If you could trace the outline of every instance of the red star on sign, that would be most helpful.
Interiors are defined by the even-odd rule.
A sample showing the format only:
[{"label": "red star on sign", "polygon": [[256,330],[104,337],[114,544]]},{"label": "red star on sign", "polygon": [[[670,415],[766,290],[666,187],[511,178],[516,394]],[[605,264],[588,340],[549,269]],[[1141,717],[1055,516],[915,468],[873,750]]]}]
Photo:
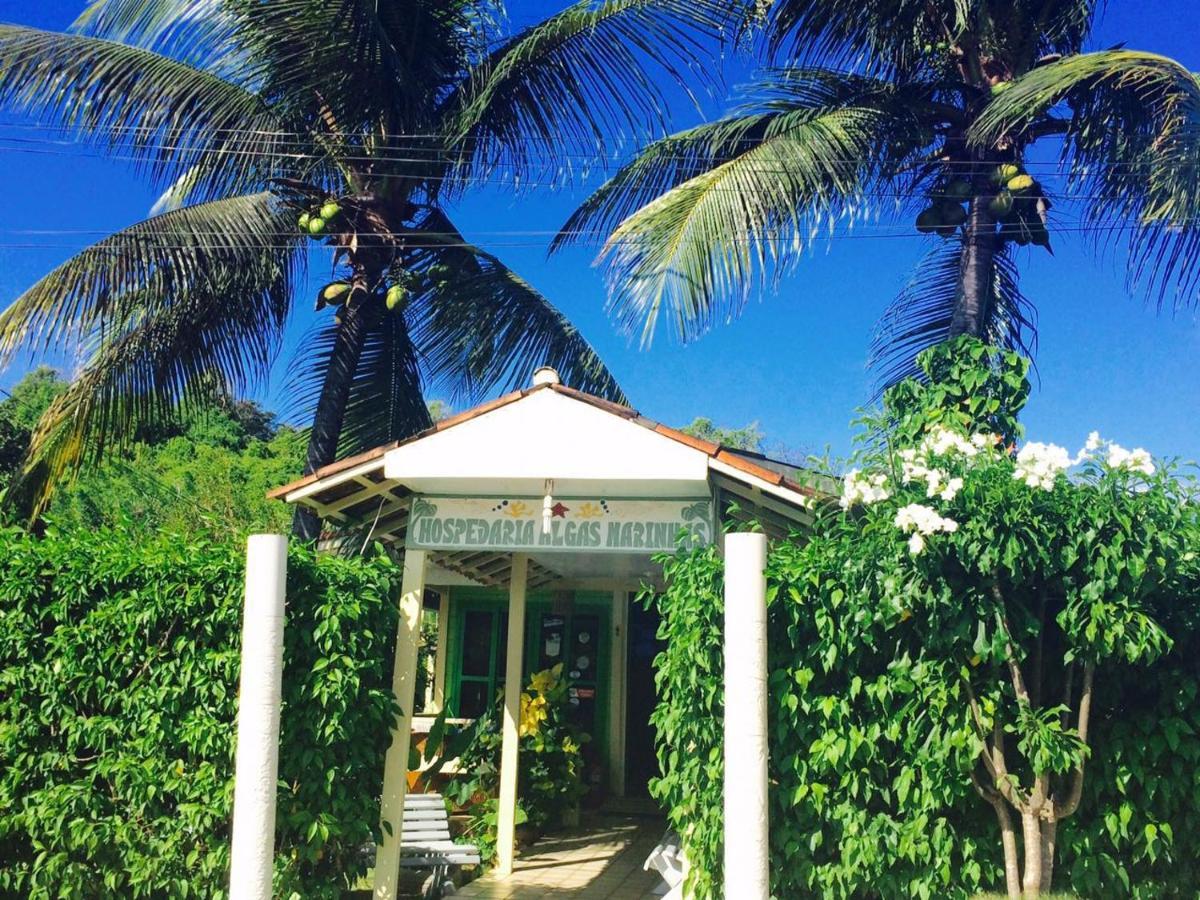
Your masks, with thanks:
[{"label": "red star on sign", "polygon": [[553,517],[565,518],[565,514],[570,509],[560,502],[557,502],[551,509]]}]

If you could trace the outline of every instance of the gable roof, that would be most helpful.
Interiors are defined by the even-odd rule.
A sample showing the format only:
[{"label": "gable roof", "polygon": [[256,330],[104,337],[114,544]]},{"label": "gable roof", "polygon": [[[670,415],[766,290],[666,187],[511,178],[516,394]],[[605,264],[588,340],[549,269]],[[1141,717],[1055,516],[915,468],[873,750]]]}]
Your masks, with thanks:
[{"label": "gable roof", "polygon": [[736,478],[740,476],[776,489],[782,494],[781,499],[790,500],[803,507],[822,492],[795,479],[803,470],[760,454],[735,449],[695,437],[641,415],[637,410],[555,383],[547,383],[512,392],[445,419],[414,435],[329,464],[308,475],[269,491],[268,498],[304,503],[321,511],[322,501],[341,500],[350,495],[343,492],[331,499],[319,486],[326,485],[331,489],[351,478],[361,479],[378,467],[382,471],[383,458],[391,450],[412,444],[508,406],[540,391],[551,391],[636,424],[708,456],[713,470]]}]

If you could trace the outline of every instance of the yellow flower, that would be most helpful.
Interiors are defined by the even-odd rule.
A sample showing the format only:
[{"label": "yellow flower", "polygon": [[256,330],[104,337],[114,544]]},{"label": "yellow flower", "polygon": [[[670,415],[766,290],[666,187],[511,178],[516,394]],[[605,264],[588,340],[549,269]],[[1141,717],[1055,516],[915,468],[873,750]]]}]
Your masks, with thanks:
[{"label": "yellow flower", "polygon": [[535,698],[526,693],[521,693],[521,708],[519,726],[519,735],[523,737],[537,733],[541,724],[547,717],[547,704],[545,698],[539,696]]},{"label": "yellow flower", "polygon": [[577,518],[585,519],[601,517],[603,515],[602,511],[598,505],[589,501],[582,504],[576,511]]},{"label": "yellow flower", "polygon": [[562,664],[560,663],[553,667],[533,674],[530,680],[530,689],[540,694],[544,694],[550,691],[556,686],[562,670]]},{"label": "yellow flower", "polygon": [[514,518],[521,518],[526,516],[531,512],[531,508],[525,503],[521,501],[514,501],[507,506],[504,511],[504,515]]}]

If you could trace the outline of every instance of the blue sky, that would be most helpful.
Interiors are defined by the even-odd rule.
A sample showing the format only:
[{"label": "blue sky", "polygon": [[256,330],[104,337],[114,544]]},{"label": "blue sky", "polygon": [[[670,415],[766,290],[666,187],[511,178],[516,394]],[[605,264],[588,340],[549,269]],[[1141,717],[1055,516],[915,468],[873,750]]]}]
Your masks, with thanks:
[{"label": "blue sky", "polygon": [[[501,188],[477,190],[454,210],[457,224],[545,293],[572,318],[602,354],[637,407],[648,417],[680,425],[701,414],[733,427],[757,420],[771,443],[817,451],[828,445],[836,455],[849,451],[853,411],[869,399],[873,378],[864,366],[872,327],[931,239],[860,236],[838,238],[809,252],[776,289],[754,296],[741,317],[684,347],[663,331],[647,351],[618,333],[604,311],[605,291],[601,273],[591,265],[595,246],[575,247],[547,259],[545,247],[488,234],[508,230],[544,232],[558,228],[596,180],[553,191],[514,195]],[[1124,257],[1097,260],[1075,235],[1058,235],[1053,258],[1038,249],[1022,251],[1023,289],[1040,310],[1039,380],[1025,418],[1030,437],[1078,447],[1092,428],[1127,445],[1143,445],[1157,454],[1200,458],[1197,406],[1200,399],[1200,316],[1194,311],[1161,314],[1124,290]],[[0,307],[59,262],[101,235],[146,216],[155,194],[122,164],[95,158],[92,150],[41,144],[26,152],[0,149]],[[1097,48],[1119,43],[1170,55],[1200,71],[1194,2],[1113,0],[1091,44]],[[82,0],[47,0],[37,5],[0,0],[0,20],[62,29],[82,7]],[[510,13],[517,23],[554,11],[561,3],[511,1]],[[258,395],[269,405],[278,405],[284,372],[283,363]],[[305,300],[288,342],[294,344],[310,321]],[[732,83],[745,79],[745,65],[734,60],[728,67]],[[0,386],[11,386],[26,365],[0,374]],[[22,230],[89,232],[96,234],[21,235]],[[705,112],[718,113],[723,103],[713,101]],[[26,135],[0,128],[0,136]]]}]

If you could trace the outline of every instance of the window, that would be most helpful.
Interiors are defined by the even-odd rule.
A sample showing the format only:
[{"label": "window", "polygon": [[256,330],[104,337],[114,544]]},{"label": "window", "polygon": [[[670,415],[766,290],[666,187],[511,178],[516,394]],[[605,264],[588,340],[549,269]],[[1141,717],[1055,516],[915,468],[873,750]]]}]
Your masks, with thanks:
[{"label": "window", "polygon": [[474,718],[486,711],[503,685],[506,662],[507,612],[477,609],[468,609],[463,618],[456,714],[461,717]]}]

